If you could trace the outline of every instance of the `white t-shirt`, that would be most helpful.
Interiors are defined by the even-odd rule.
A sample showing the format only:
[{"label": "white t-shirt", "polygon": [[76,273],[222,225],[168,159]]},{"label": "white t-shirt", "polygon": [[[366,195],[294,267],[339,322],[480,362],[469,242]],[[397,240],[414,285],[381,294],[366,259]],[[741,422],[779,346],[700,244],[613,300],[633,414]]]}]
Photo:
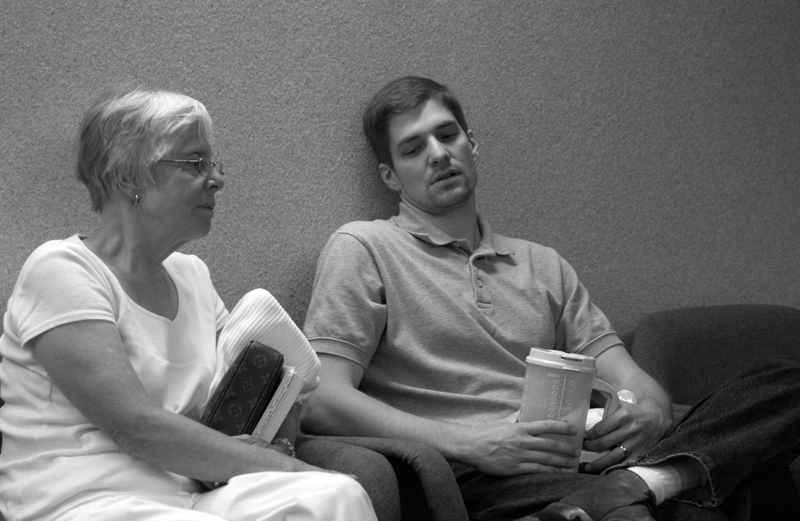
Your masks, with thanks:
[{"label": "white t-shirt", "polygon": [[229,314],[213,287],[206,265],[195,256],[173,253],[162,263],[177,288],[179,302],[177,316],[171,321],[146,310],[129,298],[107,266],[84,245],[77,235],[64,240],[47,242],[35,250],[24,264],[7,307],[0,344],[0,394],[6,403],[0,410],[0,430],[4,434],[0,459],[0,500],[4,511],[13,511],[21,518],[36,519],[67,501],[102,490],[139,493],[175,493],[196,491],[193,481],[155,467],[144,461],[120,452],[114,442],[91,423],[67,400],[35,358],[28,341],[59,325],[86,320],[110,321],[117,325],[127,354],[150,399],[166,410],[198,420],[209,393],[209,386],[216,369],[216,333],[226,322]]}]

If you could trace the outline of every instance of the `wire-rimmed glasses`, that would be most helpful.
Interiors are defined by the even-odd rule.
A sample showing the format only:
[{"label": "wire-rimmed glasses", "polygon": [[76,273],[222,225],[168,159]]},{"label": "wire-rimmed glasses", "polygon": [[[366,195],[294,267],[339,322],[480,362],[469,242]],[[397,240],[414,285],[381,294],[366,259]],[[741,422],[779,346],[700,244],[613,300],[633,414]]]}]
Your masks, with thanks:
[{"label": "wire-rimmed glasses", "polygon": [[162,159],[158,162],[189,163],[196,166],[198,175],[206,177],[212,173],[222,175],[224,175],[223,167],[223,163],[213,161],[208,157],[201,157],[198,159]]}]

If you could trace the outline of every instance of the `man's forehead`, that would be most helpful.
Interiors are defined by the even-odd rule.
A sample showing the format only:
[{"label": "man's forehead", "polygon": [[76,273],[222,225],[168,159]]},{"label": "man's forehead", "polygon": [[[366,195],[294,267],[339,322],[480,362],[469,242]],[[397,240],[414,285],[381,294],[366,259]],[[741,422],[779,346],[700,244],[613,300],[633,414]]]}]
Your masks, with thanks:
[{"label": "man's forehead", "polygon": [[450,110],[438,100],[430,99],[413,108],[394,116],[390,119],[388,127],[390,143],[395,144],[421,133],[452,123],[458,124],[456,118]]}]

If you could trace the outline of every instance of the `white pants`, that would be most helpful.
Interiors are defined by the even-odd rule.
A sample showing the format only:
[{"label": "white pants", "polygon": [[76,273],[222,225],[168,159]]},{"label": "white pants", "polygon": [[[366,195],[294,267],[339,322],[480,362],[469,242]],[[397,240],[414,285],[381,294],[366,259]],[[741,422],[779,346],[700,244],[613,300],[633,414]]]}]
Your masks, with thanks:
[{"label": "white pants", "polygon": [[111,492],[96,493],[54,517],[60,521],[310,521],[375,521],[376,517],[367,493],[356,481],[346,475],[318,472],[261,472],[236,476],[226,485],[208,492],[182,495],[169,494],[164,496],[115,494]]}]

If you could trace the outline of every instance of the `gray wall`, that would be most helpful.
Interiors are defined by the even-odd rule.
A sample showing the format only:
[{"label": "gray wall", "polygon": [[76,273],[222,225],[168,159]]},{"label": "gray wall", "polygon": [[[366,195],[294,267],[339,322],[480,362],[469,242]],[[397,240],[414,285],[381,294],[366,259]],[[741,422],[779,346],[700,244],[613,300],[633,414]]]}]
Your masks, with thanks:
[{"label": "gray wall", "polygon": [[210,236],[186,247],[207,261],[220,293],[230,307],[246,290],[260,285],[271,291],[300,323],[309,298],[316,256],[330,233],[345,221],[391,216],[397,200],[382,187],[359,131],[359,114],[368,96],[385,81],[404,74],[428,75],[451,86],[460,96],[480,146],[479,206],[498,232],[552,245],[575,266],[596,301],[621,331],[629,330],[644,313],[671,307],[728,303],[773,303],[800,307],[800,94],[800,3],[794,1],[728,2],[687,0],[622,2],[429,0],[387,1],[86,1],[57,2],[4,0],[0,25],[0,176],[0,297],[5,304],[24,258],[42,241],[90,231],[97,225],[84,190],[72,177],[74,138],[81,113],[106,86],[130,82],[184,92],[205,102],[215,122],[216,149],[229,174]]}]

